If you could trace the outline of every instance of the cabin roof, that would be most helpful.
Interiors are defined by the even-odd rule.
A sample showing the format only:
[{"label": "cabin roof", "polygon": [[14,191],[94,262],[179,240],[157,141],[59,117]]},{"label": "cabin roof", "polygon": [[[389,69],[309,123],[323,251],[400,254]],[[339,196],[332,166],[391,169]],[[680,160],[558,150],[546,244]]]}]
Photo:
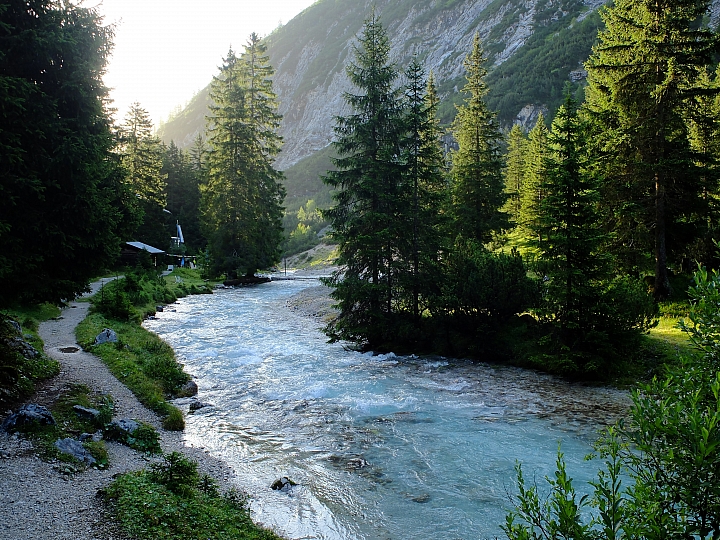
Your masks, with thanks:
[{"label": "cabin roof", "polygon": [[141,242],[134,241],[132,242],[126,242],[126,246],[127,245],[138,250],[145,250],[152,254],[162,254],[166,252],[164,251],[149,245]]}]

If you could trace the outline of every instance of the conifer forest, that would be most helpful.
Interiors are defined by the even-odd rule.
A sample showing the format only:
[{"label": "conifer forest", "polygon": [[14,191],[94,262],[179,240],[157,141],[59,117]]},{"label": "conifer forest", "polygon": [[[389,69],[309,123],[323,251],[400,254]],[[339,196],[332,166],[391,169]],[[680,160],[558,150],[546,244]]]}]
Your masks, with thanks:
[{"label": "conifer forest", "polygon": [[[143,104],[134,103],[124,118],[114,119],[103,77],[113,45],[113,29],[87,4],[46,0],[0,0],[0,310],[24,303],[61,302],[82,293],[91,279],[114,267],[122,244],[135,239],[177,255],[193,255],[206,279],[248,279],[321,242],[335,246],[337,259],[322,283],[328,287],[337,314],[323,325],[328,340],[361,351],[437,355],[519,365],[577,380],[607,383],[634,370],[650,354],[643,340],[665,306],[684,301],[692,306],[684,327],[699,354],[655,373],[659,377],[635,394],[629,424],[607,430],[596,449],[607,465],[594,484],[595,521],[585,524],[584,501],[576,497],[561,454],[545,502],[517,466],[519,494],[503,528],[509,538],[720,538],[720,411],[718,370],[720,235],[720,34],[707,23],[710,0],[614,0],[581,25],[592,45],[583,82],[566,86],[529,127],[492,108],[520,96],[489,58],[499,51],[475,32],[470,49],[455,52],[460,81],[452,84],[426,68],[422,52],[401,66],[393,57],[381,10],[370,10],[342,67],[353,88],[344,94],[323,159],[303,161],[324,191],[286,201],[286,175],[276,163],[283,149],[282,122],[266,40],[252,33],[239,50],[229,49],[210,85],[204,127],[189,147],[161,141]],[[178,223],[183,224],[184,244],[169,244]]]}]

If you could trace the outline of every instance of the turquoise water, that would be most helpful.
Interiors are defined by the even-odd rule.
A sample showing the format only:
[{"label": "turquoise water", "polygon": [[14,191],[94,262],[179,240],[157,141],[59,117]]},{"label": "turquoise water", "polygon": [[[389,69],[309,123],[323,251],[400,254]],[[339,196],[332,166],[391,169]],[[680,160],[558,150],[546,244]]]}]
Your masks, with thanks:
[{"label": "turquoise water", "polygon": [[[576,386],[530,371],[448,359],[361,354],[327,342],[316,321],[294,313],[284,305],[287,299],[314,281],[281,281],[265,285],[185,298],[145,325],[171,344],[200,387],[198,399],[214,405],[187,417],[186,439],[231,464],[241,485],[251,494],[254,518],[292,539],[470,539],[504,537],[499,527],[509,506],[509,494],[515,493],[513,468],[517,459],[523,463],[526,479],[544,483],[543,476],[552,475],[559,442],[578,486],[594,476],[597,463],[583,461],[600,426],[614,421],[627,405],[627,395],[613,390]],[[283,475],[298,483],[290,492],[272,491],[268,486]]]}]

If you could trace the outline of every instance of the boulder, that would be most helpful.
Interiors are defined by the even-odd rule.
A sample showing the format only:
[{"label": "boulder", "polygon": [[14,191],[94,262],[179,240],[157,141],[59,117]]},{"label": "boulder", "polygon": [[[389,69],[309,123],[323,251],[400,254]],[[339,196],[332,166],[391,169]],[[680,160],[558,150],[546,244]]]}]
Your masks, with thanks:
[{"label": "boulder", "polygon": [[189,411],[190,413],[194,413],[196,411],[210,406],[210,404],[195,400],[195,401],[191,402],[189,406]]},{"label": "boulder", "polygon": [[96,460],[92,456],[82,444],[81,442],[71,438],[67,438],[65,439],[58,439],[54,445],[60,452],[71,456],[81,462],[89,466],[95,464]]},{"label": "boulder", "polygon": [[164,310],[164,306],[162,305],[157,305],[155,309],[156,309],[156,312],[163,312]]},{"label": "boulder", "polygon": [[289,492],[292,488],[298,484],[287,477],[282,477],[271,484],[271,489],[285,492]]},{"label": "boulder", "polygon": [[133,434],[137,430],[140,425],[137,421],[130,419],[124,418],[114,420],[108,425],[108,430],[128,436]]},{"label": "boulder", "polygon": [[96,336],[94,344],[98,345],[110,342],[113,343],[118,342],[118,337],[115,331],[111,329],[105,328],[101,333]]},{"label": "boulder", "polygon": [[103,435],[102,430],[99,430],[92,434],[90,433],[84,433],[80,435],[79,440],[82,442],[86,442],[84,441],[90,440],[94,442],[98,442],[102,440],[103,439]]},{"label": "boulder", "polygon": [[21,336],[22,334],[22,329],[20,324],[16,321],[12,319],[6,319],[7,324],[9,325],[17,336]]},{"label": "boulder", "polygon": [[35,404],[26,404],[16,413],[12,414],[0,425],[0,429],[7,432],[16,431],[23,427],[36,423],[40,425],[55,425],[56,421],[48,409],[42,406]]},{"label": "boulder", "polygon": [[101,414],[99,410],[92,408],[88,408],[78,405],[74,405],[73,408],[77,415],[82,419],[94,422],[98,420],[98,418]]},{"label": "boulder", "polygon": [[178,397],[191,397],[197,395],[198,391],[198,386],[194,381],[190,380],[181,386],[175,394]]},{"label": "boulder", "polygon": [[27,359],[34,359],[40,357],[40,352],[22,338],[20,337],[16,337],[5,341],[8,348],[17,352]]}]

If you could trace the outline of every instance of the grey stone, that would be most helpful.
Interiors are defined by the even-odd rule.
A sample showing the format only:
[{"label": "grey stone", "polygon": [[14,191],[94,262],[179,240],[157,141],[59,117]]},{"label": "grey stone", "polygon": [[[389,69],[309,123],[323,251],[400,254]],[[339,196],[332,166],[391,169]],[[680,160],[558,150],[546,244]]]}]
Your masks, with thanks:
[{"label": "grey stone", "polygon": [[197,395],[198,391],[198,386],[194,381],[190,380],[180,387],[176,393],[176,397],[189,397]]},{"label": "grey stone", "polygon": [[271,489],[278,491],[289,492],[292,488],[298,484],[287,477],[282,477],[271,484]]},{"label": "grey stone", "polygon": [[16,334],[16,335],[21,336],[22,334],[22,329],[20,324],[16,321],[12,319],[7,319],[7,324],[8,322],[9,326],[13,328]]},{"label": "grey stone", "polygon": [[134,420],[125,418],[123,419],[117,419],[112,421],[109,426],[109,430],[127,435],[131,435],[139,428],[139,423]]},{"label": "grey stone", "polygon": [[93,421],[97,420],[100,415],[101,414],[99,410],[92,408],[88,408],[78,405],[74,405],[73,408],[77,415],[83,419]]},{"label": "grey stone", "polygon": [[111,329],[105,328],[95,339],[95,344],[101,344],[110,342],[114,343],[118,341],[117,335],[115,331]]},{"label": "grey stone", "polygon": [[189,412],[192,413],[196,411],[210,406],[210,404],[202,402],[196,400],[196,401],[191,402],[189,406]]},{"label": "grey stone", "polygon": [[81,442],[71,438],[64,439],[58,439],[54,444],[57,449],[61,452],[69,455],[81,462],[89,466],[95,464],[96,460],[92,456],[84,447]]},{"label": "grey stone", "polygon": [[157,305],[156,308],[156,312],[163,312],[164,310],[164,306],[162,305]]},{"label": "grey stone", "polygon": [[36,423],[40,425],[55,425],[55,419],[47,408],[36,404],[26,404],[16,413],[12,414],[0,425],[0,429],[7,432],[16,431],[22,427]]},{"label": "grey stone", "polygon": [[94,433],[84,433],[80,435],[79,440],[82,442],[86,442],[84,441],[90,440],[94,442],[98,442],[102,440],[103,439],[103,435],[102,430],[99,430]]},{"label": "grey stone", "polygon": [[19,353],[27,359],[34,359],[40,357],[40,352],[20,337],[16,337],[5,341],[7,347]]}]

